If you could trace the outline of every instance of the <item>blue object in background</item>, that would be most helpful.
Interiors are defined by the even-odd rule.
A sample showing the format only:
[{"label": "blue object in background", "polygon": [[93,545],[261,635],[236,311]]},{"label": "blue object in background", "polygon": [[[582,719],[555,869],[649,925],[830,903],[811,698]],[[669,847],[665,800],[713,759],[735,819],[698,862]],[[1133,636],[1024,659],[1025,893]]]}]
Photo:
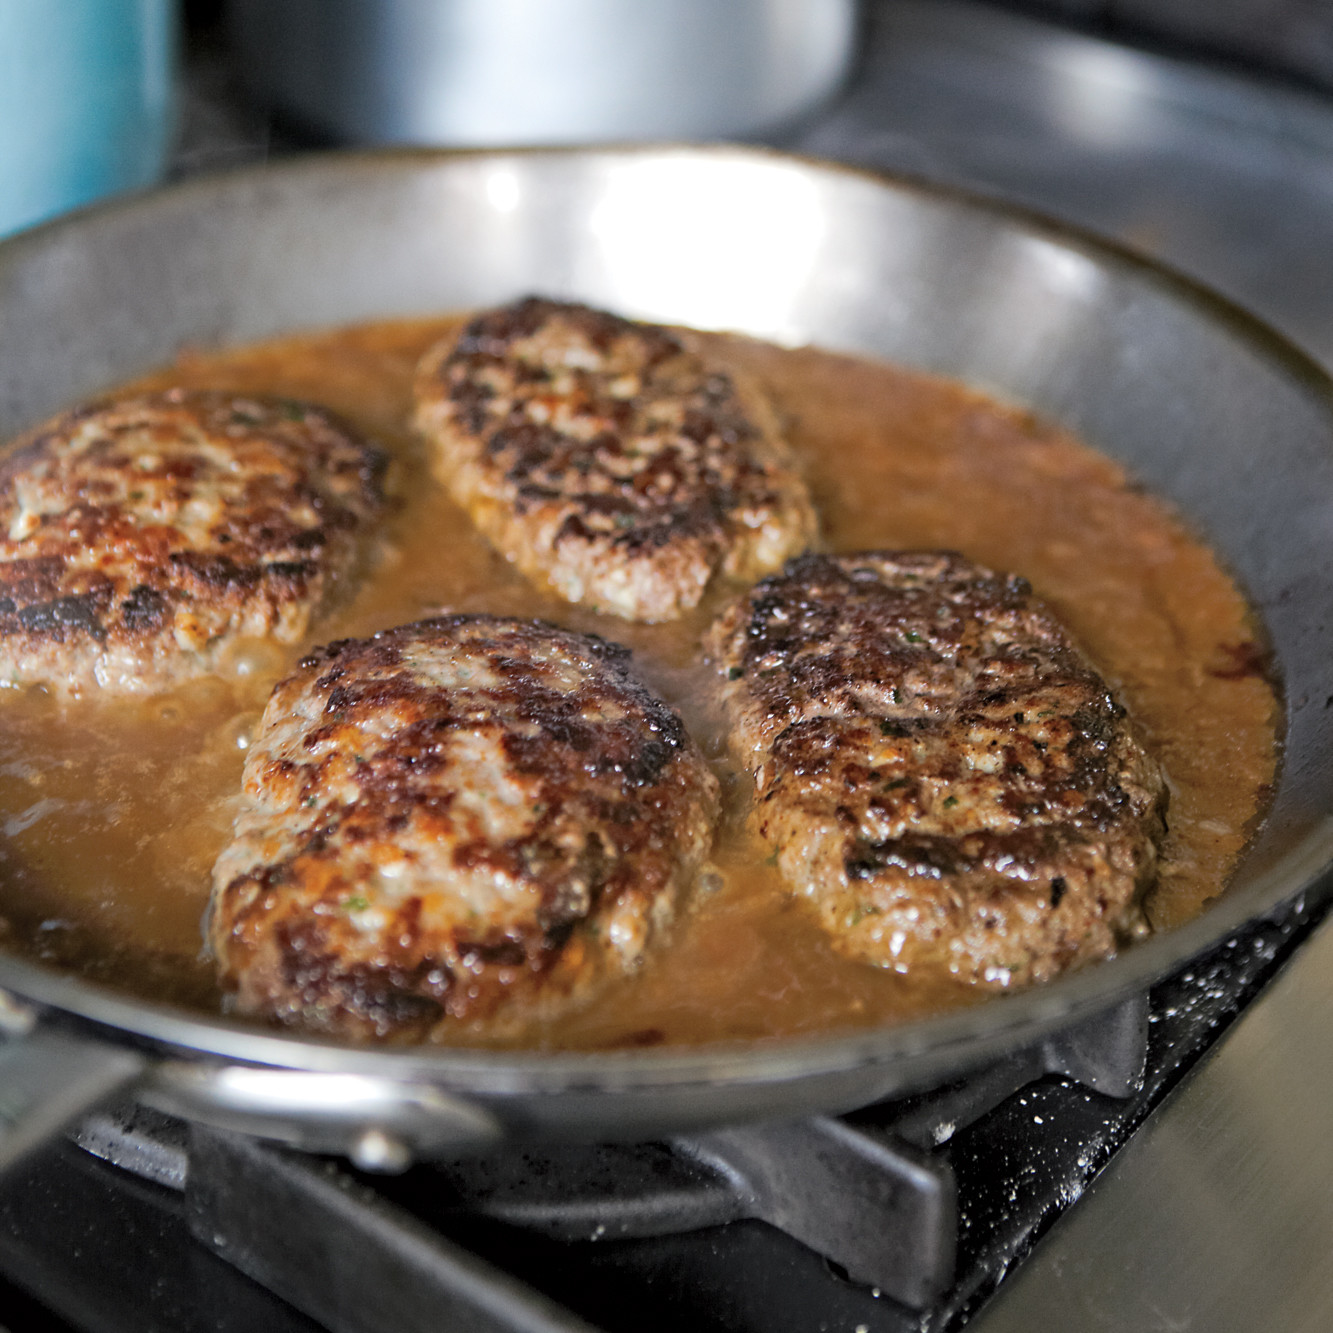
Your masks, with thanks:
[{"label": "blue object in background", "polygon": [[170,150],[174,128],[178,22],[175,0],[0,0],[0,234],[15,231],[110,193],[151,184],[161,176]]}]

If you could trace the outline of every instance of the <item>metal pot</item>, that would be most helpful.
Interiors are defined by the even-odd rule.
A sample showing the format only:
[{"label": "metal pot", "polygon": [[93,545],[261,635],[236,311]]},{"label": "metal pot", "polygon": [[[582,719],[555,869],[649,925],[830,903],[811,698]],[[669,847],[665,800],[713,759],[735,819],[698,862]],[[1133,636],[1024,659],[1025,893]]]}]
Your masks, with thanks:
[{"label": "metal pot", "polygon": [[857,33],[855,0],[572,0],[232,0],[227,14],[239,71],[250,94],[285,117],[340,142],[490,146],[733,136],[773,128],[810,110],[837,88],[852,61]]},{"label": "metal pot", "polygon": [[641,150],[330,156],[203,180],[53,224],[0,246],[0,433],[9,434],[62,406],[169,359],[184,345],[258,339],[291,329],[497,303],[535,289],[646,317],[879,356],[968,381],[1057,420],[1126,464],[1147,485],[1179,506],[1228,563],[1265,622],[1286,693],[1285,761],[1272,807],[1228,890],[1196,921],[1056,983],[940,1017],[873,1031],[722,1048],[556,1054],[360,1048],[278,1034],[145,1002],[3,955],[0,982],[12,995],[4,1083],[13,1151],[111,1089],[132,1087],[143,1101],[183,1115],[384,1166],[510,1137],[640,1138],[714,1123],[850,1108],[944,1078],[1111,1006],[1296,894],[1328,891],[1333,839],[1333,385],[1315,365],[1241,312],[1176,276],[1050,224],[943,191],[789,157],[736,148],[654,147]]}]

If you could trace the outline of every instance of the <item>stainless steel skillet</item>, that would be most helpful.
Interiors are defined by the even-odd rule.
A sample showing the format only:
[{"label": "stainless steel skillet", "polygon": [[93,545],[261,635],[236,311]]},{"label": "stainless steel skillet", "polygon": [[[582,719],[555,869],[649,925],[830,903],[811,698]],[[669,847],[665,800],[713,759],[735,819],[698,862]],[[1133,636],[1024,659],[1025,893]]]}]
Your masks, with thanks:
[{"label": "stainless steel skillet", "polygon": [[172,357],[183,344],[237,343],[299,328],[489,304],[532,291],[587,300],[628,314],[880,356],[959,378],[1056,419],[1116,458],[1182,509],[1227,561],[1264,618],[1286,693],[1285,762],[1272,809],[1228,892],[1198,920],[1061,982],[944,1017],[850,1035],[722,1048],[551,1055],[361,1049],[263,1032],[146,1002],[0,955],[0,984],[13,999],[0,1018],[15,1033],[0,1068],[0,1118],[10,1121],[12,1152],[110,1090],[132,1086],[147,1103],[314,1149],[354,1152],[363,1162],[461,1150],[503,1137],[643,1137],[719,1122],[848,1108],[943,1078],[1113,1004],[1294,895],[1327,890],[1333,847],[1333,384],[1306,358],[1226,303],[1132,257],[1042,222],[935,189],[744,148],[659,147],[624,150],[327,156],[205,180],[86,213],[0,245],[0,436]]}]

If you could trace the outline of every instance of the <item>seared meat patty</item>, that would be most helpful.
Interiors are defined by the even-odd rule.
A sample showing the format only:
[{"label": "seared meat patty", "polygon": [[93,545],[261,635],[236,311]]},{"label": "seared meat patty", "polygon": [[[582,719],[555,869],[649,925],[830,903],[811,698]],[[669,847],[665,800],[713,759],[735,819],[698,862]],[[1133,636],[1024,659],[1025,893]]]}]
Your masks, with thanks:
[{"label": "seared meat patty", "polygon": [[440,1025],[478,1018],[500,1029],[540,1016],[583,995],[600,979],[627,972],[664,928],[711,842],[718,786],[676,713],[630,674],[627,649],[539,622],[457,614],[321,648],[277,687],[245,763],[243,811],[216,868],[208,934],[224,985],[235,992],[238,1010],[346,1037],[425,1037]]},{"label": "seared meat patty", "polygon": [[717,573],[753,579],[807,546],[816,528],[813,507],[765,400],[730,374],[709,365],[677,333],[580,306],[532,298],[475,317],[456,341],[446,341],[425,354],[418,376],[416,425],[433,444],[437,472],[489,540],[531,579],[571,601],[637,621],[668,621],[696,604]]},{"label": "seared meat patty", "polygon": [[175,390],[73,410],[33,432],[0,459],[0,679],[5,684],[41,683],[59,692],[160,690],[216,667],[222,653],[239,638],[258,637],[289,644],[303,637],[312,614],[355,558],[358,536],[380,509],[381,454],[319,408],[283,400]]},{"label": "seared meat patty", "polygon": [[1154,874],[1166,803],[1165,779],[1106,686],[1021,578],[992,573],[948,552],[799,557],[726,610],[710,632],[709,653],[719,669],[735,754],[756,778],[757,818],[786,882],[811,905],[840,952],[904,972],[921,963],[943,963],[962,980],[997,986],[1044,980],[1080,961],[1111,954],[1121,938],[1143,929],[1138,900]]}]

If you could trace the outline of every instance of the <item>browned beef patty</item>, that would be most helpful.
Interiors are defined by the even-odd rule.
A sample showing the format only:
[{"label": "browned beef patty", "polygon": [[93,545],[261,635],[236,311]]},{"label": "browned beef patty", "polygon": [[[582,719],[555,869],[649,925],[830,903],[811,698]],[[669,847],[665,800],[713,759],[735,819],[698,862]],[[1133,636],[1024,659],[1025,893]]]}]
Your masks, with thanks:
[{"label": "browned beef patty", "polygon": [[213,669],[237,640],[259,637],[289,644],[303,637],[311,617],[355,559],[359,536],[380,510],[381,453],[323,411],[305,404],[212,392],[180,390],[123,399],[68,412],[23,439],[0,460],[0,683],[40,684],[64,694],[94,691],[152,692]]},{"label": "browned beef patty", "polygon": [[630,674],[627,649],[539,622],[458,614],[318,649],[275,690],[246,761],[243,806],[232,841],[215,865],[209,936],[223,982],[241,1011],[351,1038],[422,1038],[472,1018],[498,1028],[543,1016],[584,995],[600,980],[630,971],[664,929],[711,843],[718,785],[675,712]]},{"label": "browned beef patty", "polygon": [[948,552],[799,557],[727,609],[711,629],[708,648],[717,667],[735,755],[755,777],[758,821],[788,885],[810,904],[840,952],[904,972],[921,963],[943,963],[961,979],[995,987],[1044,980],[1085,959],[1110,955],[1124,937],[1141,930],[1140,896],[1154,874],[1166,803],[1165,779],[1105,684],[1021,578],[993,573]]},{"label": "browned beef patty", "polygon": [[637,621],[668,621],[696,604],[715,574],[757,578],[809,544],[816,527],[813,507],[768,405],[755,390],[708,362],[679,333],[572,304],[529,299],[476,317],[461,334],[426,353],[418,372],[416,425],[433,445],[436,471],[491,542],[533,580],[568,600]]}]

